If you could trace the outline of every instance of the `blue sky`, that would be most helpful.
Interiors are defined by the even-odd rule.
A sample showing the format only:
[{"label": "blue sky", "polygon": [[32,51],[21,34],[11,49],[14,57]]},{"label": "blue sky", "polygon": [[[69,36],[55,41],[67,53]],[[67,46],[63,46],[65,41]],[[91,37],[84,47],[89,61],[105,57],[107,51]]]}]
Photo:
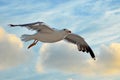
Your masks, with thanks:
[{"label": "blue sky", "polygon": [[[120,1],[118,0],[62,0],[32,0],[28,1],[22,0],[11,0],[13,1],[5,0],[0,0],[0,80],[81,80],[115,80],[119,80],[120,72],[120,65],[119,61],[120,51]],[[49,44],[45,43],[45,44],[39,42],[36,46],[29,50],[27,50],[27,46],[31,43],[31,41],[26,43],[20,40],[20,35],[29,33],[30,34],[34,33],[34,31],[30,31],[24,28],[12,28],[8,27],[8,24],[13,24],[28,23],[35,22],[40,21],[44,22],[50,26],[54,28],[61,29],[66,28],[70,29],[74,33],[78,34],[81,36],[85,38],[85,39],[95,52],[97,59],[96,61],[93,61],[88,54],[79,54],[82,52],[78,52],[76,46],[72,44],[68,44],[67,42],[61,41],[57,43]]]}]

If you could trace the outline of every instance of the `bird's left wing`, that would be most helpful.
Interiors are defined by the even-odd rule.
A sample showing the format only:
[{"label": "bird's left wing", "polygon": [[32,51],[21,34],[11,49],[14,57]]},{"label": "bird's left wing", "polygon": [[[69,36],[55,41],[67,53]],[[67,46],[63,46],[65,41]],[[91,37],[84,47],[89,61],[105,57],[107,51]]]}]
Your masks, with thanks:
[{"label": "bird's left wing", "polygon": [[12,27],[18,26],[25,27],[31,30],[41,31],[42,33],[42,31],[45,32],[51,32],[55,30],[51,28],[43,22],[33,22],[35,23],[22,24],[15,25],[11,24],[9,25]]},{"label": "bird's left wing", "polygon": [[74,34],[68,34],[64,39],[68,41],[77,45],[79,51],[87,52],[88,53],[89,52],[91,56],[91,57],[95,59],[95,56],[92,50],[86,42],[81,36]]}]

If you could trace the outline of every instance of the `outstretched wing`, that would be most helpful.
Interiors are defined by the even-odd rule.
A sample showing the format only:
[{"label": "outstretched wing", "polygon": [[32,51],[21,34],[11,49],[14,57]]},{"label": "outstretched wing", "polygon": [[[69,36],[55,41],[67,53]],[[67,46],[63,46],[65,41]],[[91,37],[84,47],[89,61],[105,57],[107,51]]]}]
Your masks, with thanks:
[{"label": "outstretched wing", "polygon": [[74,34],[68,34],[64,39],[68,41],[77,45],[79,51],[87,52],[88,53],[89,52],[91,56],[91,57],[95,59],[95,56],[92,50],[86,42],[81,36]]},{"label": "outstretched wing", "polygon": [[25,27],[31,30],[35,30],[39,32],[39,31],[44,32],[51,32],[55,31],[43,22],[36,22],[34,23],[22,24],[15,25],[11,24],[9,25],[12,27],[18,26]]}]

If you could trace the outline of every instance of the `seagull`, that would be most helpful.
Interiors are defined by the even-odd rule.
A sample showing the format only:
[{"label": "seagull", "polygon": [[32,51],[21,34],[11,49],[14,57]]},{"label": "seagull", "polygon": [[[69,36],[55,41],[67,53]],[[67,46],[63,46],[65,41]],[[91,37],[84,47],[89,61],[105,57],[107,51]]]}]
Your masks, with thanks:
[{"label": "seagull", "polygon": [[57,42],[63,40],[65,40],[76,45],[77,45],[78,50],[83,52],[90,53],[91,57],[95,60],[95,55],[93,51],[84,39],[85,38],[83,38],[80,36],[71,32],[70,30],[66,29],[58,30],[54,28],[49,27],[48,25],[43,22],[33,22],[35,23],[21,24],[13,25],[15,24],[9,24],[9,26],[14,27],[18,26],[23,27],[25,27],[29,29],[30,30],[36,30],[36,33],[32,35],[25,34],[21,36],[21,40],[26,42],[29,41],[34,40],[33,43],[28,46],[28,49],[37,44],[38,41],[46,43],[52,43]]}]

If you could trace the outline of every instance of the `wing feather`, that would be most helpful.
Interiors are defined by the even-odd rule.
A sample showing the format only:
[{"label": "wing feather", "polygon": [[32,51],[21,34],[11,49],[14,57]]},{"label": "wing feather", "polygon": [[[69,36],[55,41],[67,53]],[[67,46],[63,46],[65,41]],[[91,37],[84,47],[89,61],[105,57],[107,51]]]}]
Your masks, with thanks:
[{"label": "wing feather", "polygon": [[79,51],[86,52],[88,53],[89,52],[91,56],[91,57],[95,59],[95,57],[94,53],[90,47],[82,37],[78,35],[74,34],[68,34],[64,39],[72,43],[77,45]]},{"label": "wing feather", "polygon": [[39,31],[44,32],[51,32],[55,31],[43,22],[33,22],[35,23],[22,24],[14,25],[10,24],[11,27],[19,26],[28,28],[30,30],[35,30],[39,32]]}]

